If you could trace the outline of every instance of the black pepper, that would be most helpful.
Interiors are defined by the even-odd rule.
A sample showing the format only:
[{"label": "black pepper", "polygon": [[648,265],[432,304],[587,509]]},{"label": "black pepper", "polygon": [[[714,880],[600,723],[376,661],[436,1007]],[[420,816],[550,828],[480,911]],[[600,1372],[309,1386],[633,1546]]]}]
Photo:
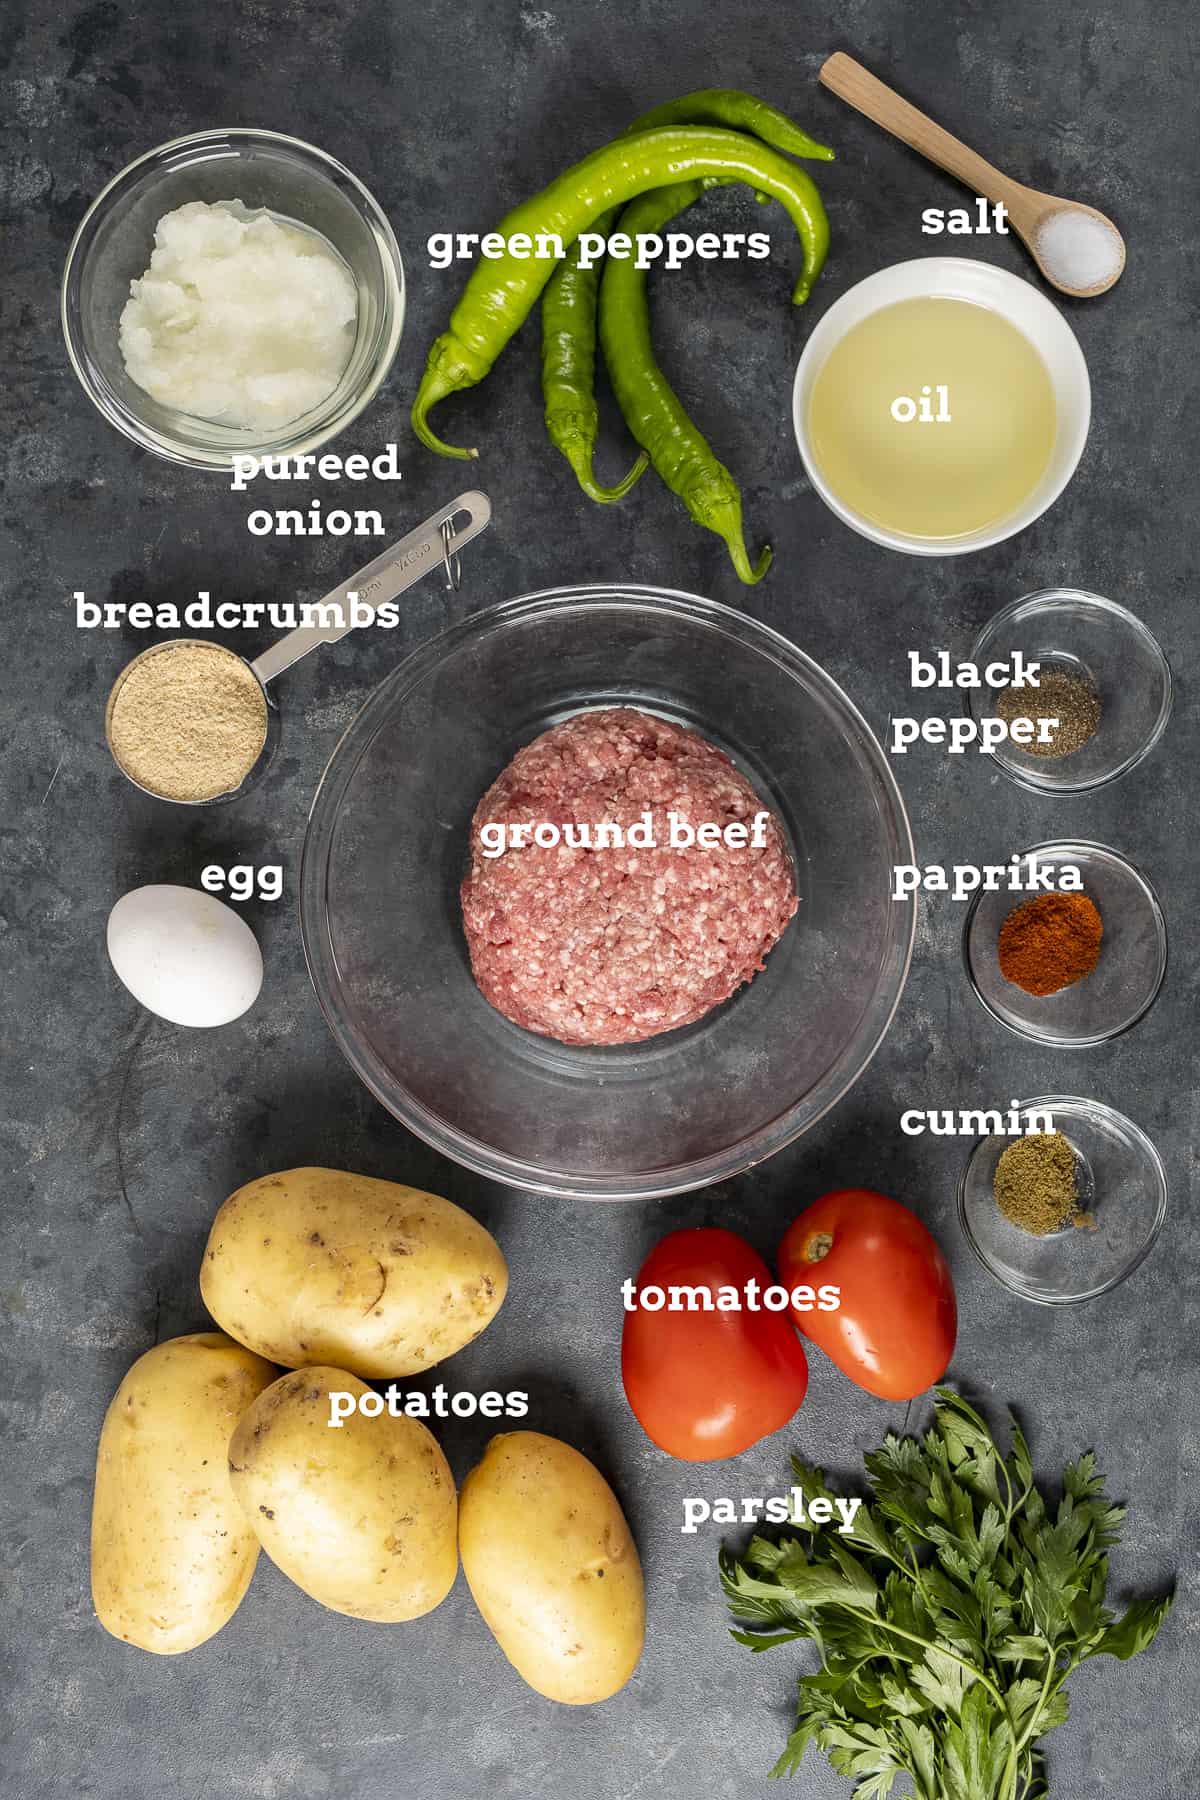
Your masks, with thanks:
[{"label": "black pepper", "polygon": [[1095,687],[1083,676],[1061,669],[1042,668],[1037,686],[1007,687],[996,697],[995,714],[1010,726],[1018,720],[1031,720],[1038,729],[1033,741],[1014,746],[1034,756],[1057,759],[1076,753],[1094,736],[1100,722],[1101,702]]}]

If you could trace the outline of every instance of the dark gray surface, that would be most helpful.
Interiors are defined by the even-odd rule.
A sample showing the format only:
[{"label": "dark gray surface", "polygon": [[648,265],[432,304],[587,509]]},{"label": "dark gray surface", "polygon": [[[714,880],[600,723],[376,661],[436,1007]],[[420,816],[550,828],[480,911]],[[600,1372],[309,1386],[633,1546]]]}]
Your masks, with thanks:
[{"label": "dark gray surface", "polygon": [[[1114,1570],[1117,1593],[1180,1573],[1180,1602],[1153,1652],[1126,1667],[1105,1661],[1075,1679],[1072,1721],[1049,1744],[1054,1795],[1184,1800],[1200,1787],[1200,1687],[1195,1642],[1197,1250],[1193,1219],[1196,636],[1191,549],[1196,343],[1194,9],[1178,0],[1152,8],[880,4],[744,7],[727,0],[601,8],[576,0],[411,9],[371,2],[241,6],[13,3],[3,27],[4,227],[5,889],[0,919],[5,970],[3,1511],[5,1796],[161,1800],[371,1800],[376,1796],[762,1796],[790,1714],[794,1651],[753,1660],[728,1640],[714,1576],[716,1534],[680,1538],[680,1496],[779,1492],[791,1445],[845,1473],[902,1413],[857,1393],[814,1353],[811,1396],[796,1424],[731,1465],[692,1469],[659,1456],[627,1414],[618,1378],[619,1281],[666,1228],[719,1220],[771,1251],[795,1210],[829,1186],[865,1182],[912,1202],[941,1235],[960,1287],[961,1334],[952,1374],[976,1398],[1021,1406],[1043,1474],[1091,1443],[1132,1515]],[[649,103],[714,81],[758,90],[837,143],[841,160],[820,176],[833,221],[834,252],[807,314],[785,305],[795,253],[776,213],[771,265],[704,264],[656,284],[662,356],[745,487],[749,536],[776,544],[777,567],[759,590],[740,590],[720,550],[648,479],[621,509],[590,508],[541,436],[532,333],[525,332],[486,387],[441,414],[449,435],[486,446],[477,476],[497,507],[456,601],[428,582],[410,597],[407,644],[485,602],[554,583],[622,577],[669,583],[741,605],[789,633],[843,682],[877,726],[910,706],[903,653],[944,644],[961,656],[993,609],[1020,592],[1067,581],[1128,601],[1163,641],[1180,683],[1173,725],[1154,759],[1098,797],[1057,802],[1022,794],[979,759],[920,749],[898,766],[923,860],[987,861],[1052,835],[1093,835],[1131,854],[1157,884],[1173,933],[1173,962],[1160,1003],[1131,1035],[1092,1053],[1058,1054],[1011,1039],[969,997],[959,961],[960,908],[940,897],[924,908],[913,975],[885,1049],[853,1092],[807,1139],[740,1181],[663,1206],[583,1208],[490,1189],[409,1141],[356,1085],[329,1041],[302,964],[293,899],[307,802],[341,727],[402,650],[396,635],[350,639],[284,678],[287,738],[274,778],[241,806],[197,817],[143,800],[115,774],[101,738],[102,701],[118,667],[150,637],[77,634],[69,596],[315,595],[353,564],[347,544],[251,540],[243,496],[138,453],[103,424],[69,374],[57,329],[56,284],[70,235],[90,199],[130,158],[173,134],[216,124],[268,125],[318,142],[366,179],[393,219],[412,282],[410,319],[392,380],[341,451],[400,441],[406,481],[379,498],[396,535],[457,489],[463,471],[413,449],[405,416],[421,357],[462,279],[423,266],[431,229],[481,229]],[[427,1185],[464,1202],[498,1232],[513,1270],[511,1297],[493,1329],[450,1367],[461,1386],[530,1388],[533,1425],[568,1437],[601,1464],[621,1493],[644,1554],[650,1607],[646,1659],[626,1693],[599,1709],[557,1709],[526,1690],[501,1657],[460,1584],[439,1612],[412,1627],[368,1627],[321,1611],[263,1560],[243,1607],[224,1633],[185,1659],[159,1660],[113,1642],[94,1621],[86,1543],[95,1441],[106,1402],[132,1358],[159,1337],[202,1327],[195,1271],[213,1210],[234,1184],[309,1159]],[[1113,296],[1068,309],[1094,377],[1093,435],[1073,486],[1043,522],[993,553],[924,564],[851,536],[805,488],[788,421],[792,369],[812,321],[857,277],[945,244],[919,236],[921,207],[956,203],[959,190],[815,87],[820,60],[846,47],[1033,184],[1099,203],[1126,231],[1131,262]],[[1057,1314],[1017,1303],[975,1266],[953,1218],[962,1144],[899,1137],[902,1106],[981,1105],[1054,1090],[1091,1094],[1126,1111],[1154,1137],[1169,1166],[1171,1214],[1150,1261],[1107,1300]],[[285,862],[288,901],[254,916],[268,963],[264,997],[249,1019],[207,1035],[142,1022],[105,962],[103,920],[118,894],[143,881],[194,881],[211,857]],[[461,1477],[484,1434],[458,1425],[441,1433]],[[1017,241],[991,238],[964,248],[1029,275]],[[794,1789],[815,1800],[847,1789],[813,1758]],[[745,223],[750,203],[721,194],[712,208]]]}]

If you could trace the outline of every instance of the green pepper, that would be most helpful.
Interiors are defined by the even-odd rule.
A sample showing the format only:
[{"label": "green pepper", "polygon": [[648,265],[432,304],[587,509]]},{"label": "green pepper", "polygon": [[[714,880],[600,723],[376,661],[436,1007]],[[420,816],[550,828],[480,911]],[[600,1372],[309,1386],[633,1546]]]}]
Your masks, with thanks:
[{"label": "green pepper", "polygon": [[[772,559],[771,547],[765,547],[757,565],[752,568],[743,538],[741,496],[736,482],[687,413],[658,364],[652,348],[646,274],[632,260],[607,259],[601,283],[599,305],[600,339],[613,388],[628,428],[664,481],[683,501],[694,520],[724,539],[739,579],[753,585],[766,573]],[[646,193],[629,205],[621,215],[621,230],[633,237],[638,232],[656,233],[699,198],[704,184],[694,181]]]},{"label": "green pepper", "polygon": [[781,151],[803,159],[829,161],[836,159],[832,149],[814,139],[785,114],[754,96],[740,90],[708,89],[697,91],[656,107],[633,122],[624,135],[675,125],[711,126],[742,131]]},{"label": "green pepper", "polygon": [[[798,304],[808,297],[828,248],[828,226],[820,196],[810,177],[772,149],[738,133],[719,129],[677,126],[635,134],[612,143],[573,166],[539,194],[510,212],[497,229],[502,236],[555,234],[564,244],[573,243],[600,215],[652,189],[696,179],[742,181],[782,202],[794,221],[803,246],[803,265],[792,295]],[[419,440],[441,454],[466,459],[478,452],[449,446],[434,434],[427,420],[431,407],[445,396],[480,382],[537,302],[554,265],[543,259],[505,256],[476,265],[451,316],[449,328],[433,343],[412,410],[412,424]]]},{"label": "green pepper", "polygon": [[593,457],[600,419],[594,389],[598,284],[591,271],[578,267],[577,246],[572,246],[566,261],[554,270],[554,278],[545,290],[542,307],[542,379],[545,425],[551,442],[568,460],[585,495],[601,504],[617,501],[629,492],[649,464],[647,455],[642,451],[625,477],[614,487],[600,486],[593,471]]},{"label": "green pepper", "polygon": [[[579,244],[575,244],[549,276],[542,303],[543,350],[542,373],[545,424],[550,441],[568,460],[584,493],[595,501],[610,502],[624,497],[644,472],[647,457],[641,455],[624,480],[612,489],[599,486],[593,473],[593,455],[600,422],[594,391],[596,306],[601,272],[600,262],[581,269]],[[812,159],[833,160],[833,151],[812,138],[784,114],[752,95],[736,90],[709,89],[692,93],[653,109],[632,123],[623,136],[680,123],[741,130],[782,151]],[[616,209],[594,221],[594,232],[607,238],[616,224]]]}]

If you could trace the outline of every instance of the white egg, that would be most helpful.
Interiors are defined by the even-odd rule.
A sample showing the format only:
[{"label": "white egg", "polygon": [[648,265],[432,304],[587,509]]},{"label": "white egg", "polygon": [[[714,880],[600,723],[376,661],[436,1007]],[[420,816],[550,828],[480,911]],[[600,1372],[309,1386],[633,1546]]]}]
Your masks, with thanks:
[{"label": "white egg", "polygon": [[174,885],[150,885],[127,892],[112,908],[107,923],[107,949],[114,971],[136,1000],[151,1012],[174,1023],[191,1027],[215,1027],[234,1021],[254,1003],[262,986],[263,966],[260,949],[250,928],[232,908],[205,891]]}]

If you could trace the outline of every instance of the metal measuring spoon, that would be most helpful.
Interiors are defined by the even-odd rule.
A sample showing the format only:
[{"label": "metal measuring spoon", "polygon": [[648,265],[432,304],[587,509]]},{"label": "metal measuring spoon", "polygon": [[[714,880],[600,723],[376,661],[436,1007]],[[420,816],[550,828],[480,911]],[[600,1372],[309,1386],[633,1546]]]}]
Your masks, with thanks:
[{"label": "metal measuring spoon", "polygon": [[124,667],[109,694],[105,717],[106,741],[118,768],[133,785],[154,798],[181,805],[202,806],[225,803],[246,793],[263,775],[279,743],[279,710],[268,691],[268,683],[317,647],[339,641],[354,628],[349,616],[349,598],[352,592],[375,610],[397,597],[438,566],[445,568],[448,586],[457,589],[460,583],[459,552],[485,529],[491,518],[491,504],[484,493],[474,489],[458,496],[314,605],[339,607],[342,621],[335,625],[305,625],[292,630],[252,661],[227,650],[250,670],[263,692],[267,717],[266,739],[253,765],[237,787],[204,799],[183,799],[162,795],[138,782],[123,765],[113,747],[111,725],[118,694],[131,671],[150,658],[189,644],[214,649],[211,639],[173,638],[148,647]]},{"label": "metal measuring spoon", "polygon": [[[1117,226],[1096,208],[1033,189],[1005,175],[871,74],[854,59],[839,51],[829,58],[818,73],[820,82],[872,121],[991,202],[1003,202],[1013,228],[1022,239],[1046,281],[1070,297],[1095,297],[1109,290],[1121,276],[1125,265],[1125,244]],[[1087,217],[1112,233],[1112,272],[1088,286],[1072,286],[1057,277],[1048,265],[1040,245],[1041,234],[1051,219],[1073,215]]]}]

